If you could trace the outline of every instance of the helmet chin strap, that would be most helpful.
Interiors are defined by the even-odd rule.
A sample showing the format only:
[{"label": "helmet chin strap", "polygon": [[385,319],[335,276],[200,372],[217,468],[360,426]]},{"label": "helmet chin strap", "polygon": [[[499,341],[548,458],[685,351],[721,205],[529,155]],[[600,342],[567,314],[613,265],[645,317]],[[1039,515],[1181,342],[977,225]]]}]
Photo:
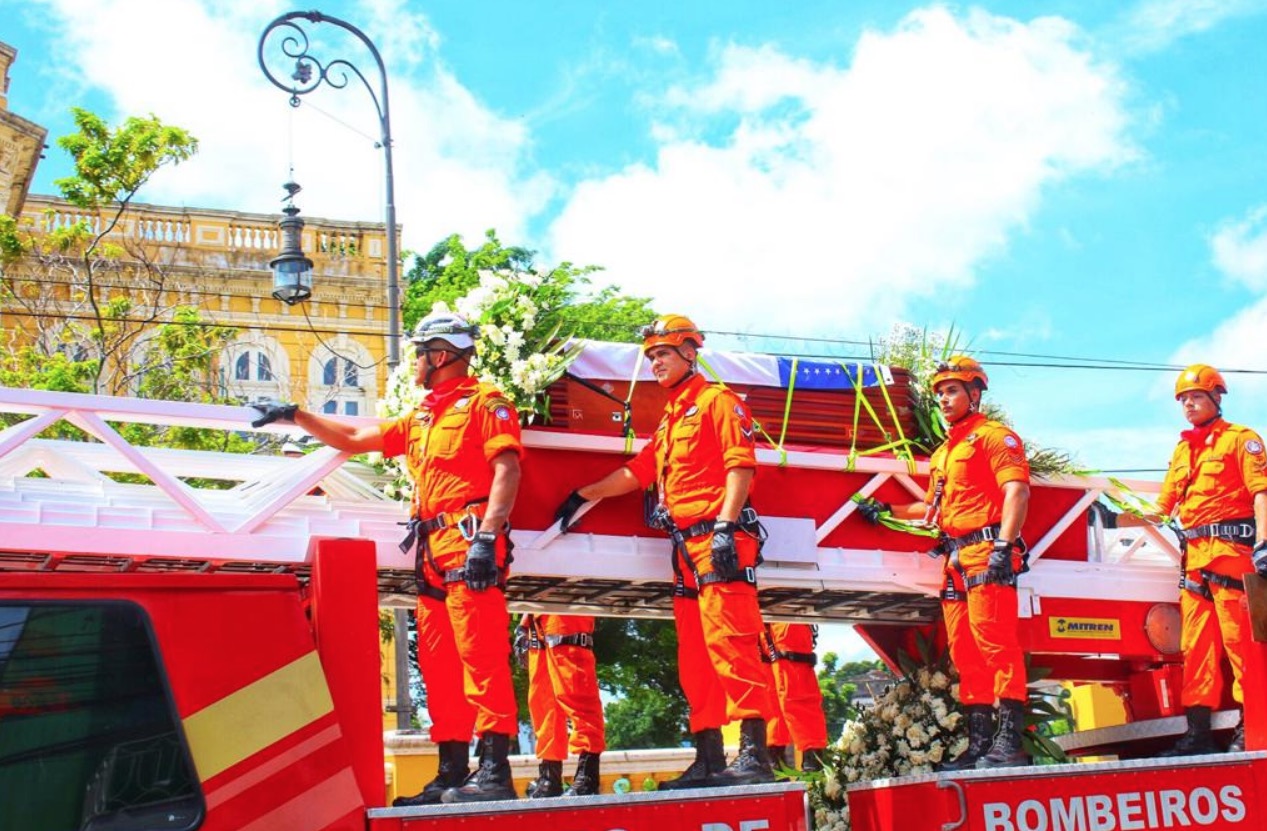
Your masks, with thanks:
[{"label": "helmet chin strap", "polygon": [[684,383],[696,374],[697,370],[695,361],[687,359],[682,353],[680,347],[672,347],[675,353],[684,361],[688,364],[688,369],[679,379],[671,384],[669,388],[673,389]]}]

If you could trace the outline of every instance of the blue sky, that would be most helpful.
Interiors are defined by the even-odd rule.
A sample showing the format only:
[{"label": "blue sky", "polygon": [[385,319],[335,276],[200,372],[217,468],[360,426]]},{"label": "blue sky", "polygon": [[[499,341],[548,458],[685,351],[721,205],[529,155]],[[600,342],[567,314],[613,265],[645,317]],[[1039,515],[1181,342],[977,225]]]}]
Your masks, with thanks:
[{"label": "blue sky", "polygon": [[[385,54],[391,82],[399,215],[408,248],[423,249],[454,230],[474,243],[486,228],[539,251],[543,260],[604,265],[606,278],[668,310],[687,310],[707,329],[773,336],[745,341],[798,353],[826,350],[797,336],[867,340],[901,323],[962,330],[992,371],[992,389],[1025,437],[1075,451],[1083,465],[1097,469],[1160,468],[1182,423],[1167,390],[1174,373],[1002,365],[1080,363],[1003,356],[1010,353],[1170,364],[1202,359],[1231,370],[1267,371],[1267,50],[1267,3],[1238,0],[936,4],[889,2],[480,2],[378,2],[325,2],[322,10],[363,27]],[[152,202],[272,212],[293,160],[305,214],[352,220],[380,220],[383,191],[373,112],[362,90],[320,91],[294,111],[256,67],[255,44],[266,22],[293,7],[277,2],[0,0],[0,39],[17,47],[9,107],[60,135],[69,131],[68,106],[83,105],[113,120],[151,112],[198,135],[203,147],[194,161],[156,177],[143,197]],[[1267,429],[1267,374],[1230,373],[1229,417]],[[337,31],[325,26],[322,53],[370,65]],[[35,191],[47,193],[68,165],[55,147],[40,168]]]}]

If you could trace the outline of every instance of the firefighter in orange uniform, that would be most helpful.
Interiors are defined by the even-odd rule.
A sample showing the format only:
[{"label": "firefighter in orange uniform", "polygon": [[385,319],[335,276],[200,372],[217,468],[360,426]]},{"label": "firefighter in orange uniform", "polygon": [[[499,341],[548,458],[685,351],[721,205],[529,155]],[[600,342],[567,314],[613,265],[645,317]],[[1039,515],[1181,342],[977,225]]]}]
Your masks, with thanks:
[{"label": "firefighter in orange uniform", "polygon": [[[1015,577],[1023,568],[1021,532],[1029,503],[1029,467],[1021,440],[1012,430],[980,413],[980,400],[989,383],[986,373],[976,360],[956,355],[937,368],[932,387],[949,428],[947,437],[930,458],[930,483],[924,501],[891,507],[872,499],[862,501],[858,512],[874,523],[886,509],[898,518],[925,520],[938,526],[943,534],[939,548],[945,557],[942,605],[951,658],[959,674],[959,696],[968,716],[969,746],[963,754],[941,765],[942,770],[1003,767],[1029,763],[1021,741],[1027,692],[1026,666],[1018,638],[1018,602]],[[994,703],[998,701],[997,729]]]},{"label": "firefighter in orange uniform", "polygon": [[[752,418],[743,402],[728,389],[708,382],[696,369],[696,356],[705,338],[692,321],[680,315],[667,315],[644,329],[643,349],[657,382],[671,394],[664,415],[651,440],[633,460],[604,478],[573,491],[555,514],[566,531],[576,511],[587,501],[620,495],[656,484],[660,502],[651,520],[672,537],[675,581],[674,613],[679,643],[679,677],[690,708],[690,728],[695,738],[696,758],[682,775],[659,786],[664,789],[750,784],[774,780],[766,744],[766,722],[775,712],[770,690],[772,675],[760,659],[758,637],[762,630],[755,576],[762,531],[754,510],[747,504],[756,469]],[[720,728],[730,720],[741,720],[740,750],[727,768]]]},{"label": "firefighter in orange uniform", "polygon": [[[1237,703],[1245,701],[1242,680],[1250,626],[1241,577],[1252,570],[1267,576],[1267,461],[1261,436],[1249,428],[1229,423],[1222,418],[1221,399],[1228,391],[1222,375],[1212,366],[1197,364],[1184,369],[1175,383],[1175,395],[1191,428],[1181,433],[1159,496],[1158,509],[1165,517],[1178,516],[1186,546],[1181,587],[1181,645],[1184,658],[1184,678],[1181,700],[1186,712],[1187,731],[1163,756],[1185,756],[1219,751],[1211,736],[1210,717],[1222,698],[1222,655],[1226,652],[1233,674],[1232,696]],[[1244,751],[1243,715],[1228,750]]]},{"label": "firefighter in orange uniform", "polygon": [[[600,757],[605,748],[604,718],[597,680],[593,633],[595,625],[594,617],[581,615],[527,614],[521,618],[516,634],[516,652],[524,651],[528,673],[528,703],[537,743],[536,754],[539,761],[539,777],[530,785],[527,795],[531,798],[592,795],[598,793],[600,778]],[[570,751],[579,755],[576,775],[565,792],[562,785],[562,763]],[[569,720],[573,726],[570,739],[568,729]]]},{"label": "firefighter in orange uniform", "polygon": [[[416,410],[396,420],[362,428],[297,409],[297,405],[261,404],[258,425],[276,420],[292,421],[326,444],[353,453],[378,451],[389,457],[404,454],[415,485],[409,534],[401,547],[416,553],[418,651],[432,724],[431,738],[439,745],[439,775],[416,796],[397,798],[395,805],[515,799],[508,756],[510,738],[518,732],[517,707],[510,677],[509,617],[504,592],[509,557],[508,518],[517,492],[522,451],[518,413],[497,389],[468,375],[478,329],[452,313],[432,313],[417,324],[412,338],[418,350],[416,382],[428,391]],[[480,766],[468,777],[469,746],[473,732],[480,738]]]},{"label": "firefighter in orange uniform", "polygon": [[815,670],[817,626],[797,623],[767,623],[761,640],[762,658],[772,665],[778,714],[768,723],[767,738],[770,755],[775,763],[787,763],[787,747],[792,744],[802,754],[802,771],[822,770],[822,754],[827,744],[827,731],[821,690]]}]

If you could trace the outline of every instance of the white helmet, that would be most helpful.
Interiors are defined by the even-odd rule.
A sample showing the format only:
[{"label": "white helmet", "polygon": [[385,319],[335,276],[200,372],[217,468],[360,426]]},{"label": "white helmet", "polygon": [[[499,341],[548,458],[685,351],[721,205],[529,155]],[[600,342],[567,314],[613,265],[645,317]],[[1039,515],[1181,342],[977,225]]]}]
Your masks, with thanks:
[{"label": "white helmet", "polygon": [[433,312],[420,320],[415,327],[411,337],[412,342],[419,345],[431,340],[443,340],[459,351],[472,348],[479,331],[478,326],[472,325],[461,316],[450,312]]}]

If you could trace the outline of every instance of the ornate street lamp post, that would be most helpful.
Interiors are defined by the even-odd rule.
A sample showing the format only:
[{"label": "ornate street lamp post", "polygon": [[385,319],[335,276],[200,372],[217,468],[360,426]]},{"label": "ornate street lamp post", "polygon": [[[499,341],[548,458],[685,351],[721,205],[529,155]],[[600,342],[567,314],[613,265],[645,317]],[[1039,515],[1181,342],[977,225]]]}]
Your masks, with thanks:
[{"label": "ornate street lamp post", "polygon": [[[374,102],[380,121],[380,145],[384,152],[385,168],[385,218],[387,241],[388,307],[389,324],[388,345],[388,364],[389,374],[399,363],[400,353],[399,276],[388,89],[386,69],[377,48],[360,29],[344,21],[315,11],[285,13],[268,24],[259,39],[258,60],[262,70],[271,83],[289,93],[292,108],[300,105],[300,96],[312,92],[324,82],[337,90],[347,86],[351,74],[359,78]],[[310,43],[307,34],[297,21],[302,19],[314,24],[329,23],[348,31],[365,45],[376,62],[380,78],[378,93],[355,65],[342,57],[323,63],[309,54]],[[406,609],[395,609],[394,615],[397,729],[410,729],[412,710],[408,653],[408,625]],[[276,31],[282,56],[293,61],[293,69],[284,81],[271,72],[265,59],[266,42]],[[287,211],[287,219],[282,220],[283,233],[288,221],[298,222],[302,229],[302,221]],[[300,246],[295,245],[300,261],[304,260]],[[295,258],[286,261],[295,269]],[[289,252],[283,251],[277,262]]]},{"label": "ornate street lamp post", "polygon": [[[379,143],[384,152],[386,181],[385,196],[385,217],[387,237],[388,314],[389,318],[388,353],[389,372],[399,364],[400,334],[399,304],[399,272],[394,195],[394,188],[387,77],[385,67],[376,47],[361,30],[344,21],[316,11],[285,13],[269,23],[259,39],[258,58],[261,69],[270,82],[290,95],[290,104],[296,108],[300,103],[300,96],[310,93],[324,83],[339,89],[346,87],[352,74],[360,79],[372,98],[379,116],[381,135]],[[346,59],[337,58],[324,63],[309,54],[310,40],[298,20],[306,20],[314,24],[329,23],[348,31],[366,46],[376,62],[381,83],[377,91],[357,67]],[[293,69],[285,79],[281,79],[270,70],[265,58],[266,43],[274,32],[278,33],[280,51],[285,58],[293,61]],[[290,215],[282,222],[284,234],[286,221],[298,218]]]}]

